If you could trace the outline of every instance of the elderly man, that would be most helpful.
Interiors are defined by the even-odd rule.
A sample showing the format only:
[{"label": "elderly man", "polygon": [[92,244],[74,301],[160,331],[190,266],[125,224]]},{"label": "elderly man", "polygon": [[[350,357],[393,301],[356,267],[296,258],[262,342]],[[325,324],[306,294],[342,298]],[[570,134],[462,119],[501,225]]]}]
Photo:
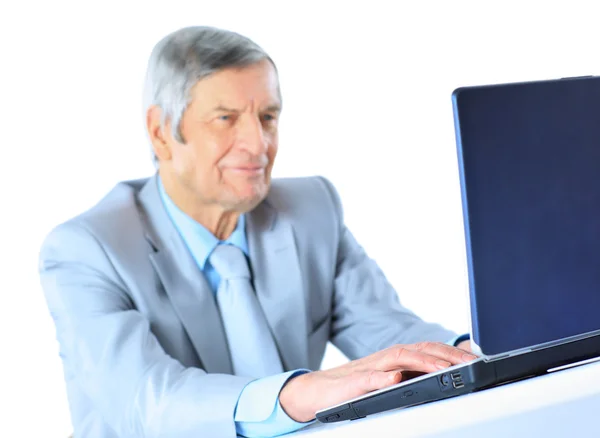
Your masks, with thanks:
[{"label": "elderly man", "polygon": [[[322,177],[270,180],[277,149],[281,99],[276,66],[263,50],[247,38],[226,30],[195,26],[171,33],[157,44],[149,60],[145,93],[145,116],[158,173],[149,179],[121,182],[92,209],[52,230],[41,249],[40,275],[48,306],[55,323],[76,437],[196,437],[273,436],[298,429],[314,420],[316,410],[398,382],[410,372],[430,372],[473,359],[463,338],[435,324],[426,323],[402,306],[377,265],[367,256],[344,224],[340,199],[331,183]],[[335,343],[352,361],[335,369],[318,371],[328,341]]]}]

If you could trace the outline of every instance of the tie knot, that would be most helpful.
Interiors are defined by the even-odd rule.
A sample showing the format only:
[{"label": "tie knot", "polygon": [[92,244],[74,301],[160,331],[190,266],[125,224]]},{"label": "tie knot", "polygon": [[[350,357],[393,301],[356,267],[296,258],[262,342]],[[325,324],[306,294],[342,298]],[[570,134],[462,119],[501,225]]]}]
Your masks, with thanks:
[{"label": "tie knot", "polygon": [[210,262],[222,279],[243,278],[250,278],[249,267],[245,256],[241,249],[235,246],[227,244],[219,244],[212,252],[209,258]]}]

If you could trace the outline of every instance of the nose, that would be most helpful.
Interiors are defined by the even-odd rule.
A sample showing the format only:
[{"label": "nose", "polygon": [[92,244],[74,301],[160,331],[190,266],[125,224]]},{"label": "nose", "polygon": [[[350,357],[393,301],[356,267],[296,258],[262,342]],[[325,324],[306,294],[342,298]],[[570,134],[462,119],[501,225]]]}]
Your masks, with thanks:
[{"label": "nose", "polygon": [[267,142],[265,138],[263,126],[259,117],[247,114],[238,126],[237,141],[239,147],[246,150],[253,155],[259,155],[264,154],[267,149]]}]

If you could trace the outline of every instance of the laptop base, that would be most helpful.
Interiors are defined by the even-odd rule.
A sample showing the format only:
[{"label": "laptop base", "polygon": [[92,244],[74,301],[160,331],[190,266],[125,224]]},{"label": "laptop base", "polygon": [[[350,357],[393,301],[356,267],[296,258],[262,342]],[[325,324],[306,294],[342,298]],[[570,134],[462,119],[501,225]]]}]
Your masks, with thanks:
[{"label": "laptop base", "polygon": [[352,400],[346,403],[317,412],[316,419],[323,423],[327,423],[359,419],[373,414],[400,408],[405,408],[486,389],[545,374],[550,370],[600,357],[600,333],[591,336],[562,344],[489,360],[482,358],[467,364],[451,367],[446,370],[425,375],[394,386],[388,390],[377,391]]}]

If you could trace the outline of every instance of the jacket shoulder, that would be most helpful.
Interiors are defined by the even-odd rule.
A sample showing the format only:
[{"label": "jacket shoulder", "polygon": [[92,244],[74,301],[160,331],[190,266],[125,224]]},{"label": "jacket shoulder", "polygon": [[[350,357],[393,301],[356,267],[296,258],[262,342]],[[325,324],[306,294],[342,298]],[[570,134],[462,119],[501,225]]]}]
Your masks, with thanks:
[{"label": "jacket shoulder", "polygon": [[47,247],[50,243],[57,244],[74,238],[86,236],[87,241],[91,238],[101,244],[113,241],[121,241],[134,234],[137,227],[142,232],[137,199],[139,193],[149,179],[144,179],[120,182],[92,207],[76,216],[71,218],[56,226],[45,237],[42,248]]},{"label": "jacket shoulder", "polygon": [[329,216],[334,215],[339,223],[343,222],[343,215],[342,204],[337,191],[332,183],[324,177],[320,176],[315,176],[311,177],[287,178],[274,179],[266,201],[280,213],[293,215],[302,215],[319,213]]},{"label": "jacket shoulder", "polygon": [[343,211],[339,196],[332,183],[324,177],[316,176],[315,177],[293,178],[284,178],[273,180],[270,193],[266,200],[274,209],[279,217],[291,224],[295,232],[297,244],[303,246],[321,248],[323,244],[330,245],[337,247],[343,227]]}]

